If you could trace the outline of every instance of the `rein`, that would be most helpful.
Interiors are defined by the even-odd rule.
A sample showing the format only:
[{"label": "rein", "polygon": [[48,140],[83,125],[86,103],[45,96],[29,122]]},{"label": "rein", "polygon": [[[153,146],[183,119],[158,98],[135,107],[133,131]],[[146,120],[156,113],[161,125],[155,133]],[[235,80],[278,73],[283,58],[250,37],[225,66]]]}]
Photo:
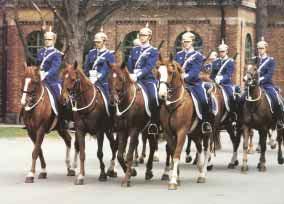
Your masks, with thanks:
[{"label": "rein", "polygon": [[132,106],[136,98],[137,93],[137,89],[135,85],[132,85],[133,88],[134,86],[134,95],[129,105],[122,111],[119,110],[119,104],[117,103],[115,104],[116,108],[116,114],[117,116],[121,116],[129,110]]},{"label": "rein", "polygon": [[262,96],[262,92],[260,87],[258,87],[259,91],[259,96],[256,98],[252,98],[250,95],[250,86],[248,86],[248,93],[245,99],[247,100],[245,101],[254,102],[259,101],[260,100]]},{"label": "rein", "polygon": [[24,108],[24,110],[28,112],[29,111],[30,111],[36,107],[43,99],[45,91],[45,87],[44,89],[43,85],[41,85],[42,91],[41,90],[41,95],[37,101],[36,103],[31,106],[26,105]]},{"label": "rein", "polygon": [[93,97],[89,104],[83,107],[79,108],[77,107],[78,105],[77,100],[74,101],[72,96],[69,95],[70,103],[71,101],[72,111],[75,112],[76,112],[84,110],[90,107],[93,103],[96,97],[96,91],[94,85],[93,88],[94,92]]}]

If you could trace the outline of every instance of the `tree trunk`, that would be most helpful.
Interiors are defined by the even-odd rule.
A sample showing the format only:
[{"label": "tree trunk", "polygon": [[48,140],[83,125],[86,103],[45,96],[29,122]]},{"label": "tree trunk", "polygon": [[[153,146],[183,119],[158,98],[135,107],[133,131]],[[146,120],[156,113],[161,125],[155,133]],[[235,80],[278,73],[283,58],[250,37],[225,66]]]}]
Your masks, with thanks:
[{"label": "tree trunk", "polygon": [[256,19],[256,38],[257,42],[264,36],[267,28],[268,22],[267,18],[268,16],[267,5],[267,1],[265,0],[257,0]]}]

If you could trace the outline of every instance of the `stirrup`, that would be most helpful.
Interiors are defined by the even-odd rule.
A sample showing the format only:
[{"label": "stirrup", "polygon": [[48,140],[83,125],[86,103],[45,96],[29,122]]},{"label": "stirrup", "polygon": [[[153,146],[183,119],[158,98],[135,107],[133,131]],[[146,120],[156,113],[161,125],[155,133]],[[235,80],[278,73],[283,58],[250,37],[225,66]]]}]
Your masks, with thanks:
[{"label": "stirrup", "polygon": [[[212,127],[210,123],[208,122],[203,122],[202,125],[202,134],[211,133],[212,133]],[[206,130],[205,127],[206,125],[209,129]]]},{"label": "stirrup", "polygon": [[158,134],[159,132],[158,125],[154,123],[150,123],[148,126],[148,134]]}]

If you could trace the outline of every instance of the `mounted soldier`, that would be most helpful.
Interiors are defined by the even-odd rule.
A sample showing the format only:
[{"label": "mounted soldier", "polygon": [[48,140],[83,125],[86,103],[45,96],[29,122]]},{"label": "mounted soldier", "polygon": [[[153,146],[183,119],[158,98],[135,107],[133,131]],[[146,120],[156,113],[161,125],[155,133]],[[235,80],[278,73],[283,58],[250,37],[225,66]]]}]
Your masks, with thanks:
[{"label": "mounted soldier", "polygon": [[85,61],[84,68],[84,73],[90,78],[91,82],[97,86],[100,90],[103,95],[105,101],[109,106],[109,90],[107,78],[110,69],[109,64],[114,64],[115,60],[114,51],[107,50],[106,43],[108,39],[107,35],[103,32],[102,28],[101,31],[95,34],[94,38],[95,48],[90,50],[87,56],[86,63]]},{"label": "mounted soldier", "polygon": [[259,80],[260,86],[264,89],[268,97],[271,108],[273,113],[277,120],[277,127],[280,128],[284,128],[283,118],[283,114],[284,108],[282,96],[280,95],[279,91],[275,86],[272,81],[273,76],[276,65],[275,59],[272,57],[268,56],[267,51],[268,43],[262,38],[257,44],[258,53],[258,57],[254,58],[258,68],[259,78]]},{"label": "mounted soldier", "polygon": [[226,108],[230,115],[235,120],[237,115],[236,114],[236,100],[234,94],[234,88],[235,88],[232,81],[232,76],[234,72],[235,68],[235,64],[233,59],[228,57],[228,46],[222,41],[223,42],[219,45],[218,50],[219,57],[214,60],[211,65],[211,73],[210,77],[215,83],[219,85],[222,91],[225,103]]},{"label": "mounted soldier", "polygon": [[176,54],[175,60],[181,65],[185,73],[183,76],[185,82],[188,90],[189,90],[193,98],[194,104],[195,105],[197,114],[199,119],[203,121],[202,124],[202,129],[203,133],[212,131],[212,127],[209,121],[210,111],[210,105],[209,107],[206,91],[199,77],[199,74],[201,70],[203,62],[203,55],[199,52],[194,50],[193,43],[195,38],[194,34],[188,31],[182,35],[182,44],[184,49]]},{"label": "mounted soldier", "polygon": [[51,27],[50,26],[50,30],[44,33],[44,43],[45,47],[41,49],[40,50],[37,55],[37,63],[40,67],[41,80],[47,85],[48,89],[52,94],[56,102],[59,98],[61,93],[61,84],[59,78],[59,73],[62,60],[62,57],[63,53],[62,53],[54,47],[54,46],[56,42],[56,35],[55,33],[51,31]]},{"label": "mounted soldier", "polygon": [[152,30],[149,28],[148,23],[145,27],[141,29],[139,33],[139,37],[140,45],[138,45],[132,49],[129,57],[127,66],[130,73],[130,77],[132,81],[137,82],[139,86],[141,86],[148,96],[149,102],[148,102],[151,114],[151,124],[148,128],[150,132],[157,132],[158,128],[157,126],[159,119],[159,104],[157,92],[157,81],[152,72],[152,70],[156,65],[158,58],[158,49],[154,47],[149,43],[152,37]]}]

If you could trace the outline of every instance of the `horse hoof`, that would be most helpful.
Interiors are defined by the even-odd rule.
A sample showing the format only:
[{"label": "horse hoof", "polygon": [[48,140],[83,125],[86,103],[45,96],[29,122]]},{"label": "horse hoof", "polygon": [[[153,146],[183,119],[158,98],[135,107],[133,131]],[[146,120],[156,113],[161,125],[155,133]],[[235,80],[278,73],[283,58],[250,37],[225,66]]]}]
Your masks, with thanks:
[{"label": "horse hoof", "polygon": [[276,149],[276,144],[274,144],[270,146],[272,150],[273,149]]},{"label": "horse hoof", "polygon": [[197,159],[196,159],[193,161],[193,165],[197,165]]},{"label": "horse hoof", "polygon": [[169,175],[167,174],[163,174],[161,178],[162,181],[169,181]]},{"label": "horse hoof", "polygon": [[266,170],[266,166],[264,165],[260,165],[259,169],[258,167],[259,171],[260,172],[265,172]]},{"label": "horse hoof", "polygon": [[137,160],[134,160],[132,166],[134,167],[138,167],[139,164]]},{"label": "horse hoof", "polygon": [[278,164],[282,165],[284,162],[284,158],[283,157],[281,158],[282,157],[278,158]]},{"label": "horse hoof", "polygon": [[76,179],[74,183],[76,185],[84,185],[84,179]]},{"label": "horse hoof", "polygon": [[235,165],[233,163],[229,163],[228,165],[228,169],[235,169]]},{"label": "horse hoof", "polygon": [[260,169],[261,164],[259,162],[257,165],[257,169]]},{"label": "horse hoof", "polygon": [[237,159],[234,163],[235,166],[238,166],[239,165],[239,161]]},{"label": "horse hoof", "polygon": [[153,178],[153,174],[152,171],[147,171],[145,175],[145,180],[151,180]]},{"label": "horse hoof", "polygon": [[210,171],[213,169],[213,165],[209,165],[208,167],[207,165],[207,170]]},{"label": "horse hoof", "polygon": [[139,162],[140,164],[144,164],[144,158],[140,157],[142,158],[139,158]]},{"label": "horse hoof", "polygon": [[253,154],[254,153],[253,149],[248,149],[247,152],[247,154]]},{"label": "horse hoof", "polygon": [[242,172],[245,173],[248,171],[248,166],[242,166],[241,169]]},{"label": "horse hoof", "polygon": [[177,190],[177,184],[173,183],[169,183],[171,184],[168,184],[168,190]]},{"label": "horse hoof", "polygon": [[101,173],[99,177],[99,181],[102,182],[108,181],[107,180],[107,175],[105,173]]},{"label": "horse hoof", "polygon": [[75,170],[69,169],[68,168],[67,175],[68,176],[75,176],[76,174]]},{"label": "horse hoof", "polygon": [[45,172],[41,172],[38,177],[38,179],[46,179],[47,177],[47,173]]},{"label": "horse hoof", "polygon": [[185,162],[187,163],[191,163],[192,161],[192,157],[191,156],[187,156]]},{"label": "horse hoof", "polygon": [[34,177],[26,177],[25,179],[25,183],[34,183]]},{"label": "horse hoof", "polygon": [[113,170],[108,170],[107,172],[107,176],[112,178],[116,178],[117,176],[117,172],[116,172]]},{"label": "horse hoof", "polygon": [[131,175],[132,177],[136,177],[137,176],[137,172],[136,169],[132,168],[131,171]]},{"label": "horse hoof", "polygon": [[129,180],[127,181],[123,181],[121,184],[122,187],[130,187],[131,186],[131,182]]},{"label": "horse hoof", "polygon": [[205,177],[198,177],[197,179],[197,183],[205,183],[206,181]]},{"label": "horse hoof", "polygon": [[153,158],[153,162],[159,162],[159,157],[158,156],[154,156]]},{"label": "horse hoof", "polygon": [[177,185],[180,186],[181,186],[181,180],[178,179],[177,181]]}]

